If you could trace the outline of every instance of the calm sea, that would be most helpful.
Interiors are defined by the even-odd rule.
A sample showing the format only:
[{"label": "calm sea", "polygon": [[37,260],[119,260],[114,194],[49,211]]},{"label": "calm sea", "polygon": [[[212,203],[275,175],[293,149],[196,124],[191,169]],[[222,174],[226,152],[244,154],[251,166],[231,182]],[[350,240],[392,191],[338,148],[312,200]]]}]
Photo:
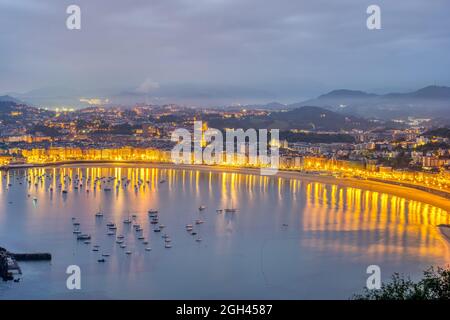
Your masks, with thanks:
[{"label": "calm sea", "polygon": [[[417,278],[429,265],[444,265],[450,262],[449,246],[436,227],[439,223],[450,223],[447,212],[429,205],[377,192],[326,184],[232,173],[161,169],[143,166],[105,166],[44,168],[3,172],[0,182],[0,246],[14,252],[50,252],[53,257],[52,262],[21,262],[22,274],[20,282],[0,282],[0,299],[277,299],[348,298],[362,290],[368,276],[366,270],[369,265],[380,265],[382,279],[387,280],[395,271]],[[81,290],[68,290],[66,268],[75,264],[81,269]],[[80,232],[91,235],[90,244],[76,239],[74,222],[79,223]],[[158,209],[158,224],[151,224],[150,209]],[[116,223],[116,234],[108,235],[108,222]],[[217,212],[226,208],[237,208],[235,213]],[[171,248],[166,248],[164,235],[170,238]],[[188,224],[192,225],[195,236],[185,229]],[[123,236],[123,248],[116,241],[119,235]],[[153,232],[161,224],[165,226],[160,232]],[[136,232],[134,225],[139,225],[143,231]],[[133,220],[131,224],[123,223],[126,218]],[[101,263],[102,254],[110,255]],[[104,217],[94,216],[100,210]]]}]

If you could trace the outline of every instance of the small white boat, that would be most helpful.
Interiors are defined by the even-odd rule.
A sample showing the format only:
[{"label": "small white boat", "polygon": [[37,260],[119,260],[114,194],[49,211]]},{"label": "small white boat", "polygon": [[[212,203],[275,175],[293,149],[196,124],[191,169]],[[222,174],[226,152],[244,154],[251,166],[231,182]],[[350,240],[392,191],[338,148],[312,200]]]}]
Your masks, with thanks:
[{"label": "small white boat", "polygon": [[203,240],[200,238],[198,238],[194,241],[201,242]]},{"label": "small white boat", "polygon": [[146,251],[150,251],[153,250],[149,247],[145,248]]},{"label": "small white boat", "polygon": [[203,224],[204,222],[205,221],[199,219],[195,221],[195,224],[200,225],[198,224]]},{"label": "small white boat", "polygon": [[74,230],[73,233],[76,234],[81,234],[81,231],[79,230]]},{"label": "small white boat", "polygon": [[111,222],[109,222],[105,225],[108,227],[112,227],[116,225],[115,224]]},{"label": "small white boat", "polygon": [[169,243],[166,243],[165,246],[165,248],[170,248],[173,246]]},{"label": "small white boat", "polygon": [[120,247],[121,248],[126,248],[126,245],[125,244],[121,244]]},{"label": "small white boat", "polygon": [[110,235],[115,235],[115,232],[113,231],[109,231],[108,230],[107,235],[112,236]]},{"label": "small white boat", "polygon": [[128,218],[124,220],[123,223],[126,224],[130,224],[133,222]]},{"label": "small white boat", "polygon": [[94,215],[97,217],[103,217],[103,213],[99,211],[100,212],[98,212]]},{"label": "small white boat", "polygon": [[124,236],[123,235],[119,235],[118,234],[117,239],[124,239]]},{"label": "small white boat", "polygon": [[198,208],[200,212],[201,211],[202,211],[206,209],[206,206],[202,205]]},{"label": "small white boat", "polygon": [[117,245],[118,244],[121,244],[125,241],[121,240],[116,240]]},{"label": "small white boat", "polygon": [[143,240],[146,238],[144,236],[140,236],[139,235],[138,240]]},{"label": "small white boat", "polygon": [[126,251],[126,254],[129,255],[133,252],[130,251]]},{"label": "small white boat", "polygon": [[102,256],[104,257],[108,257],[111,255],[108,253],[103,253]]}]

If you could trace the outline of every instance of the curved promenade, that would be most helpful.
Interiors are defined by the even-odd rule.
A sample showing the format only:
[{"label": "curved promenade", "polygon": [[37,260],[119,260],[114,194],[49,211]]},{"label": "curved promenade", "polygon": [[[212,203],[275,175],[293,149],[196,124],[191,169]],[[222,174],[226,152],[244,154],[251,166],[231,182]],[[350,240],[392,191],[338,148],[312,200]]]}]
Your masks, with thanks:
[{"label": "curved promenade", "polygon": [[[450,213],[450,194],[444,191],[428,190],[422,187],[414,185],[408,185],[397,183],[390,181],[377,181],[364,179],[336,177],[329,175],[312,174],[296,171],[279,170],[277,174],[268,177],[275,177],[287,179],[296,179],[311,182],[316,182],[358,188],[373,191],[385,193],[429,204],[442,209]],[[145,161],[113,161],[66,161],[46,164],[31,164],[12,166],[2,169],[32,168],[35,167],[75,166],[108,165],[117,165],[133,167],[140,166],[149,166],[163,169],[186,170],[192,170],[214,172],[222,172],[257,175],[260,175],[260,169],[254,168],[242,168],[226,166],[215,166],[191,164],[185,164],[161,163]]]}]

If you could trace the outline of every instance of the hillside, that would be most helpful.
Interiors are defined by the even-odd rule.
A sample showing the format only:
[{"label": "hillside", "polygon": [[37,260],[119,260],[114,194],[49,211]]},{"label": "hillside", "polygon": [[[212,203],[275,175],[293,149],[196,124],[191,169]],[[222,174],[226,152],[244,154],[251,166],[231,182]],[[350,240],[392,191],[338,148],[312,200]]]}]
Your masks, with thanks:
[{"label": "hillside", "polygon": [[8,95],[3,95],[5,96],[0,96],[0,103],[5,102],[5,103],[9,102],[12,103],[17,104],[21,103],[21,101],[15,98]]},{"label": "hillside", "polygon": [[391,93],[383,95],[372,94],[361,91],[345,90],[346,89],[332,91],[314,99],[291,105],[289,107],[296,107],[310,105],[328,108],[339,113],[348,114],[367,118],[372,117],[384,119],[401,118],[405,118],[409,116],[418,117],[450,117],[450,87],[438,86],[429,86],[412,92],[402,93]]},{"label": "hillside", "polygon": [[342,129],[350,130],[351,129],[366,129],[372,126],[371,122],[358,117],[343,115],[323,108],[307,106],[284,112],[274,112],[267,116],[235,118],[228,119],[216,118],[207,118],[210,127],[221,129],[228,128],[253,128],[257,129],[270,128],[285,130],[295,129],[310,130],[335,131]]}]

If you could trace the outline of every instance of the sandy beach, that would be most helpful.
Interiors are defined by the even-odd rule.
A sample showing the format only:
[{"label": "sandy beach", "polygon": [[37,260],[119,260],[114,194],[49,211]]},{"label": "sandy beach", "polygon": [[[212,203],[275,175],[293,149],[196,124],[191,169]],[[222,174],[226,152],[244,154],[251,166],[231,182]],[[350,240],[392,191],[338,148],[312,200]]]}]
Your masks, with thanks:
[{"label": "sandy beach", "polygon": [[449,241],[450,241],[450,225],[439,225],[438,227],[444,237]]}]

